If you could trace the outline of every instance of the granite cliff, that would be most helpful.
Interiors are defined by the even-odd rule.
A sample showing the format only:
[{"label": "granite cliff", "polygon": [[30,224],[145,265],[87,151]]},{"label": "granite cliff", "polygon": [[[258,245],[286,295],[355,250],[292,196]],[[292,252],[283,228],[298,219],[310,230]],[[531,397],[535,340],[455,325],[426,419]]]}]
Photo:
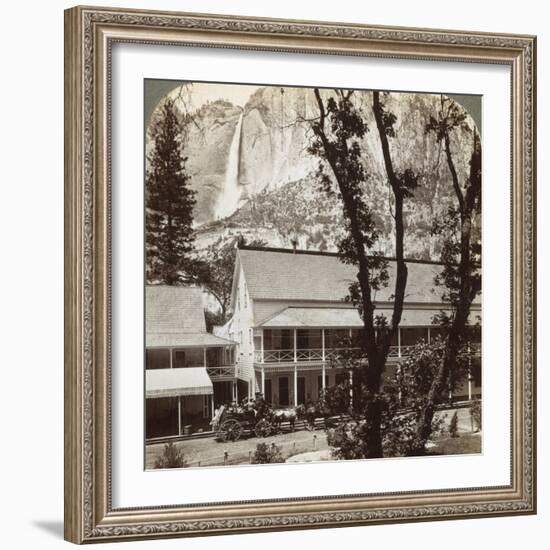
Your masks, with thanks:
[{"label": "granite cliff", "polygon": [[[319,161],[307,152],[311,137],[310,120],[317,115],[317,106],[311,89],[267,87],[257,89],[242,108],[223,100],[206,103],[194,114],[195,123],[190,127],[186,152],[192,185],[197,192],[195,219],[197,227],[197,246],[201,248],[220,236],[242,235],[266,240],[270,246],[290,246],[291,240],[297,240],[301,248],[333,250],[342,226],[341,207],[337,199],[329,199],[319,190],[314,175]],[[392,93],[385,97],[386,108],[396,115],[395,137],[390,139],[391,150],[397,172],[411,167],[420,176],[419,187],[406,205],[406,253],[409,257],[437,259],[439,245],[430,238],[429,229],[435,216],[454,203],[450,174],[443,151],[433,135],[425,133],[425,126],[441,107],[440,95],[408,93]],[[377,130],[371,107],[372,93],[355,91],[357,101],[362,106],[369,129],[362,144],[364,162],[370,178],[364,190],[377,213],[377,221],[381,231],[380,249],[390,256],[393,252],[393,222],[390,212],[392,195],[388,187]],[[472,149],[472,134],[462,129],[453,139],[452,150],[460,179],[464,181],[469,169],[469,160]],[[468,124],[473,128],[474,122],[468,117]]]}]

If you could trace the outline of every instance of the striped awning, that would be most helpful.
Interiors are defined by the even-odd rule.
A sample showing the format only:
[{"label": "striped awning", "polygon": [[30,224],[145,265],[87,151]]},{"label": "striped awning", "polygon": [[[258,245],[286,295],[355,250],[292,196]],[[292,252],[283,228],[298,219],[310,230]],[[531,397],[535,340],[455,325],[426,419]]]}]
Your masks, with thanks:
[{"label": "striped awning", "polygon": [[191,367],[187,368],[152,369],[146,370],[146,399],[184,396],[203,395],[208,395],[213,394],[213,385],[204,367]]}]

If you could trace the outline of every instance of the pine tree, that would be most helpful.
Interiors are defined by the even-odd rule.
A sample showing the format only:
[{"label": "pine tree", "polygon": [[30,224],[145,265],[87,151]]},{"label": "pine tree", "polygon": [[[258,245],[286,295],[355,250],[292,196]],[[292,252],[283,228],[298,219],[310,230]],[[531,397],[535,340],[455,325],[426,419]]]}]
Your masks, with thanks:
[{"label": "pine tree", "polygon": [[152,150],[147,159],[146,188],[146,270],[147,282],[175,285],[187,282],[191,276],[193,262],[191,256],[193,249],[194,235],[192,226],[196,192],[189,188],[190,177],[186,172],[186,159],[184,151],[185,123],[177,112],[174,100],[168,98],[161,105],[150,130],[152,145]]}]

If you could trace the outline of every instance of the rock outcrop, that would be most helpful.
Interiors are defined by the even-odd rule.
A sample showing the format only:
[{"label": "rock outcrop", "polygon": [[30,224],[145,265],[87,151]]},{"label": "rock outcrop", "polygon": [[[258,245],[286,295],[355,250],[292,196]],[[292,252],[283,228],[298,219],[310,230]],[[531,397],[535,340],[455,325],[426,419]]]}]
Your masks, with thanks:
[{"label": "rock outcrop", "polygon": [[[195,123],[190,126],[186,154],[192,185],[197,191],[195,219],[199,235],[198,245],[224,233],[264,236],[272,246],[288,246],[292,239],[297,239],[300,247],[333,250],[342,226],[341,206],[336,199],[329,199],[319,190],[314,174],[320,161],[307,152],[312,137],[311,122],[319,113],[312,89],[267,87],[256,89],[242,109],[222,100],[207,103],[194,115]],[[396,172],[401,172],[409,168],[419,175],[419,187],[406,204],[406,252],[409,257],[438,258],[438,243],[429,238],[429,230],[435,216],[455,203],[450,174],[444,153],[433,134],[426,134],[425,126],[441,107],[441,97],[437,95],[412,93],[391,93],[383,97],[387,110],[396,115],[395,136],[389,139]],[[380,249],[390,256],[393,250],[393,221],[390,213],[392,196],[387,181],[377,129],[372,110],[372,93],[368,91],[355,91],[356,102],[363,110],[369,129],[362,143],[364,163],[370,178],[365,185],[365,193],[377,214],[377,222],[381,232]],[[451,145],[459,177],[464,182],[468,173],[473,138],[469,130],[460,130],[454,137]],[[473,120],[468,117],[466,122],[473,128]]]}]

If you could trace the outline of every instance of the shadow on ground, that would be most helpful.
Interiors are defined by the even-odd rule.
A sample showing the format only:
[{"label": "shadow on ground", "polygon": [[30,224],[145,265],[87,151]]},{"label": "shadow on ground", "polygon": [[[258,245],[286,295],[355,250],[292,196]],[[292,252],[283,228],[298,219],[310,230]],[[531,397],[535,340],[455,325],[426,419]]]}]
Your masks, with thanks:
[{"label": "shadow on ground", "polygon": [[63,521],[59,520],[37,520],[33,522],[34,525],[43,531],[59,539],[63,539],[64,531],[64,526]]}]

